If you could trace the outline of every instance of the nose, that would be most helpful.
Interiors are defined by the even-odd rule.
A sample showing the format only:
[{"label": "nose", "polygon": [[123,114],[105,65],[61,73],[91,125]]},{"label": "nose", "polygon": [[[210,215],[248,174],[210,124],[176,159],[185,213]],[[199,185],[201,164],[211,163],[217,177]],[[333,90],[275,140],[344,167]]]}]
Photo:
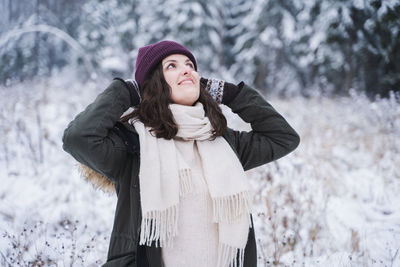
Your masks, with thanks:
[{"label": "nose", "polygon": [[189,66],[185,65],[183,69],[183,75],[187,75],[190,74],[192,70]]}]

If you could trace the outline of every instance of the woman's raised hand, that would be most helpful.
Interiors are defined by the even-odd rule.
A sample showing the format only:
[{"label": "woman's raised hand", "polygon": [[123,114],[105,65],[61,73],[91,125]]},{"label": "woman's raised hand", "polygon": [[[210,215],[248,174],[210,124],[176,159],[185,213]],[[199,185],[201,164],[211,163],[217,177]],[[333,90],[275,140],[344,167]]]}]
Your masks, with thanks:
[{"label": "woman's raised hand", "polygon": [[201,87],[208,91],[216,102],[219,104],[224,104],[226,105],[230,103],[234,98],[240,90],[239,86],[231,83],[226,82],[222,80],[212,78],[208,79],[208,78],[201,77],[200,81]]}]

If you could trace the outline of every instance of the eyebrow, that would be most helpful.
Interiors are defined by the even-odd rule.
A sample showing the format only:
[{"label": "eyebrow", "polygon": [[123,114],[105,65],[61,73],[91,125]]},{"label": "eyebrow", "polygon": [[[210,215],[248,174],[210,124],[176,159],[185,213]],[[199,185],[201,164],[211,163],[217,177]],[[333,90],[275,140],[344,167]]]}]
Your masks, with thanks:
[{"label": "eyebrow", "polygon": [[[164,62],[163,66],[164,65],[168,62],[177,62],[177,60],[169,59],[171,60],[167,60],[166,62]],[[190,59],[186,59],[185,62],[186,63],[187,62],[191,62],[191,60]]]}]

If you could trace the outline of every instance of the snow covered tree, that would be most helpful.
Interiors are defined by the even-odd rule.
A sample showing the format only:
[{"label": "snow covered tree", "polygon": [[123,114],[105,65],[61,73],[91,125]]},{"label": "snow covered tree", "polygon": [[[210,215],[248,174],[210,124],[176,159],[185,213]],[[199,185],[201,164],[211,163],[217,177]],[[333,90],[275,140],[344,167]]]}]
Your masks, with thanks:
[{"label": "snow covered tree", "polygon": [[172,39],[185,45],[197,55],[200,74],[206,77],[215,77],[235,82],[243,80],[259,89],[285,95],[300,93],[306,96],[315,90],[335,94],[347,94],[351,88],[366,92],[370,95],[380,94],[386,96],[392,91],[400,91],[400,32],[400,3],[396,1],[369,0],[365,1],[331,0],[294,1],[250,0],[150,0],[146,1],[124,0],[37,0],[28,2],[1,0],[0,11],[4,14],[0,19],[0,35],[12,30],[39,24],[51,25],[67,33],[83,47],[84,53],[76,53],[71,50],[71,45],[58,37],[46,32],[31,32],[13,37],[0,45],[0,83],[4,84],[38,76],[51,75],[72,63],[82,79],[88,78],[85,65],[80,63],[89,59],[103,78],[109,79],[113,76],[132,77],[138,48],[144,45],[165,39]]},{"label": "snow covered tree", "polygon": [[348,1],[338,2],[334,8],[334,10],[337,14],[336,18],[331,19],[327,32],[325,48],[325,61],[320,63],[319,69],[323,71],[319,74],[325,76],[329,83],[333,85],[337,93],[346,93],[351,88],[366,92],[371,96],[378,94],[386,97],[390,91],[400,91],[400,67],[399,63],[400,55],[400,3],[396,2],[371,0],[371,1],[355,3]]},{"label": "snow covered tree", "polygon": [[[1,61],[0,79],[2,84],[8,84],[14,81],[19,81],[37,76],[46,76],[51,75],[56,68],[60,69],[71,62],[70,48],[61,40],[55,36],[46,32],[28,31],[35,25],[41,24],[53,26],[66,32],[71,36],[75,36],[78,32],[79,18],[79,1],[75,0],[71,1],[49,1],[38,0],[30,2],[14,1],[2,1],[2,6],[0,10],[4,10],[8,20],[2,20],[2,26],[0,29],[0,34],[5,36],[0,47]],[[25,29],[24,33],[16,34],[11,36],[6,34],[11,32],[15,32],[21,29]]]}]

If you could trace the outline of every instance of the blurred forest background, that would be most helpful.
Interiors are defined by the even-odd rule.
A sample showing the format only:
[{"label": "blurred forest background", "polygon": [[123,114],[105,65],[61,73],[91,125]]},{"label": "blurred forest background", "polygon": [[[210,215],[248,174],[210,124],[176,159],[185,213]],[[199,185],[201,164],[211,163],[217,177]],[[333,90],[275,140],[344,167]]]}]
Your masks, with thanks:
[{"label": "blurred forest background", "polygon": [[[254,224],[257,242],[258,266],[315,266],[319,267],[368,266],[400,266],[400,0],[348,0],[199,0],[0,0],[0,266],[98,266],[106,261],[117,196],[96,191],[81,177],[75,160],[62,150],[62,135],[69,122],[96,98],[110,83],[113,77],[132,78],[138,47],[163,39],[171,39],[185,44],[197,57],[200,73],[204,77],[220,78],[235,83],[242,81],[254,86],[286,119],[300,135],[301,143],[295,151],[281,159],[246,172],[253,192]],[[225,106],[221,106],[231,128],[247,131],[251,128]]]},{"label": "blurred forest background", "polygon": [[353,1],[343,0],[282,1],[256,0],[203,0],[199,1],[183,0],[153,0],[145,1],[123,0],[36,0],[28,1],[0,0],[0,83],[6,86],[36,77],[48,77],[71,65],[75,66],[79,79],[84,80],[90,78],[120,76],[128,78],[133,76],[135,59],[138,47],[164,39],[172,39],[185,44],[197,55],[202,74],[238,82],[244,80],[260,89],[284,95],[298,94],[307,95],[314,91],[332,94],[348,94],[349,90],[363,91],[370,96],[388,96],[389,91],[400,91],[400,1],[362,0]]}]

